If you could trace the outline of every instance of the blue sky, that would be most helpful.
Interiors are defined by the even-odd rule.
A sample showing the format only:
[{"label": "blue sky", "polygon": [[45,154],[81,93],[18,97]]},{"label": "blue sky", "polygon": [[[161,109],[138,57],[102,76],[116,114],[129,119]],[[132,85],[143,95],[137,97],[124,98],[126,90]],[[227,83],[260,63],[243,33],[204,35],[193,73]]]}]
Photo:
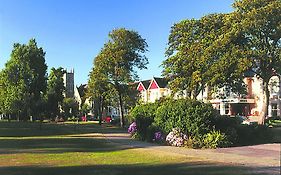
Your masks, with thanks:
[{"label": "blue sky", "polygon": [[234,0],[0,0],[0,69],[2,69],[9,58],[14,43],[27,43],[29,39],[35,38],[39,46],[43,48],[46,53],[46,61],[49,70],[52,67],[63,67],[69,69],[74,68],[75,74],[75,84],[87,83],[89,71],[91,71],[93,60],[108,39],[108,33],[113,29],[123,27],[137,31],[147,42],[149,46],[149,50],[146,54],[149,60],[148,70],[139,71],[139,75],[142,80],[149,79],[153,76],[161,76],[162,69],[160,65],[165,58],[164,54],[168,39],[170,29],[173,24],[185,19],[198,18],[211,13],[227,13],[233,10],[231,6]]}]

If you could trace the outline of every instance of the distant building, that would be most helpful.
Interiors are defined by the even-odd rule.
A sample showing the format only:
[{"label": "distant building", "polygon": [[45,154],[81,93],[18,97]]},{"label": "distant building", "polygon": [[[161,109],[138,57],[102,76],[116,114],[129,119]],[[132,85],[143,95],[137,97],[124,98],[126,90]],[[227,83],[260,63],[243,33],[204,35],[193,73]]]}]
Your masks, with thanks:
[{"label": "distant building", "polygon": [[73,69],[69,71],[66,70],[66,72],[63,76],[63,78],[65,90],[64,96],[67,98],[74,98],[79,105],[79,110],[81,107],[82,102],[81,95],[79,93],[78,89],[74,84],[74,71]]},{"label": "distant building", "polygon": [[168,87],[168,82],[166,79],[162,78],[152,77],[154,78],[150,80],[140,81],[138,87],[137,85],[137,90],[139,91],[141,96],[141,100],[145,103],[152,102],[152,103],[158,100],[163,97],[170,95],[171,93],[170,89]]},{"label": "distant building", "polygon": [[[244,82],[247,86],[247,95],[242,95],[236,94],[230,91],[230,88],[225,87],[218,89],[210,97],[209,95],[211,88],[209,87],[205,88],[197,97],[197,99],[202,101],[211,103],[215,109],[217,109],[221,115],[229,115],[258,116],[262,113],[263,97],[263,84],[261,79],[254,75],[245,75]],[[171,91],[168,86],[168,81],[163,78],[156,78],[154,77],[150,80],[140,81],[136,89],[140,92],[141,99],[143,103],[154,102],[162,97],[171,96]],[[270,79],[269,86],[270,95],[269,100],[268,117],[281,116],[281,80],[280,75],[275,75]],[[183,98],[187,96],[185,92],[180,94],[176,92],[174,98]]]},{"label": "distant building", "polygon": [[78,88],[76,85],[74,88],[74,97],[73,97],[79,105],[79,109],[81,109],[82,105],[82,100],[81,95],[78,90]]},{"label": "distant building", "polygon": [[[254,75],[244,78],[244,82],[247,86],[247,94],[243,96],[230,92],[225,87],[220,89],[219,93],[213,94],[212,99],[209,100],[213,105],[219,111],[221,115],[233,115],[254,116],[258,116],[261,114],[263,105],[263,81]],[[280,88],[281,84],[280,77],[276,75],[271,78],[269,84],[269,90],[270,94],[269,99],[268,116],[271,117],[277,116],[281,116],[281,93]]]}]

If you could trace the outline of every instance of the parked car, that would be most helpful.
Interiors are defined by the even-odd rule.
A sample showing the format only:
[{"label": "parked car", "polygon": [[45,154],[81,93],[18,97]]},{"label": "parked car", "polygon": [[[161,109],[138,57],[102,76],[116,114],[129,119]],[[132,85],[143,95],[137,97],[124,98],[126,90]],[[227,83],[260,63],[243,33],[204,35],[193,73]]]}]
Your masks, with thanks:
[{"label": "parked car", "polygon": [[87,120],[90,121],[98,121],[98,117],[96,116],[91,115],[87,115]]},{"label": "parked car", "polygon": [[120,119],[120,117],[118,117],[120,116],[111,115],[103,117],[103,121],[107,123],[113,123],[111,124],[117,123]]},{"label": "parked car", "polygon": [[240,119],[241,123],[242,124],[247,125],[251,125],[257,123],[256,121],[250,121],[252,120],[248,117],[250,116],[246,116],[239,115],[235,116],[238,117]]}]

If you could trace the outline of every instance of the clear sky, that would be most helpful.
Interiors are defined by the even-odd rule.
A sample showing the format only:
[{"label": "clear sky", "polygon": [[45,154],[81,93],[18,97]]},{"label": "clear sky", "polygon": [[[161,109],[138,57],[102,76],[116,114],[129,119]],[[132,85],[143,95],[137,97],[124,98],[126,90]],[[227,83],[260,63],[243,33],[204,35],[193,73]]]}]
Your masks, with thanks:
[{"label": "clear sky", "polygon": [[149,60],[148,70],[139,71],[139,75],[142,80],[149,79],[153,76],[160,77],[162,69],[160,65],[165,58],[164,54],[168,39],[170,29],[173,24],[185,19],[198,18],[211,13],[227,13],[233,10],[231,6],[234,0],[0,0],[0,69],[2,69],[9,58],[14,43],[27,43],[29,39],[35,38],[39,46],[43,48],[46,53],[46,61],[49,70],[52,67],[63,67],[69,69],[74,68],[75,74],[75,84],[87,83],[89,71],[91,71],[93,60],[108,39],[108,33],[113,29],[123,27],[137,31],[147,42],[149,46],[149,50],[146,54]]}]

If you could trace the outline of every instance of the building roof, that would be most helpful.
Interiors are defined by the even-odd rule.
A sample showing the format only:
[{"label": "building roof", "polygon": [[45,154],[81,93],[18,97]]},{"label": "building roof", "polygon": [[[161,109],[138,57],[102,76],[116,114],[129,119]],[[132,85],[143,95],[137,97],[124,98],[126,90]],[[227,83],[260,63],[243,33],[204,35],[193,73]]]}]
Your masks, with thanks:
[{"label": "building roof", "polygon": [[143,85],[145,89],[149,89],[148,88],[150,84],[151,80],[144,80],[146,81],[141,81],[141,82]]},{"label": "building roof", "polygon": [[244,74],[245,77],[254,77],[255,75],[254,71],[250,70],[247,70]]},{"label": "building roof", "polygon": [[154,77],[154,79],[158,85],[160,89],[161,88],[166,88],[168,84],[168,80],[164,78],[160,78]]}]

